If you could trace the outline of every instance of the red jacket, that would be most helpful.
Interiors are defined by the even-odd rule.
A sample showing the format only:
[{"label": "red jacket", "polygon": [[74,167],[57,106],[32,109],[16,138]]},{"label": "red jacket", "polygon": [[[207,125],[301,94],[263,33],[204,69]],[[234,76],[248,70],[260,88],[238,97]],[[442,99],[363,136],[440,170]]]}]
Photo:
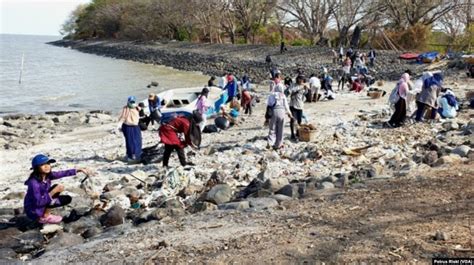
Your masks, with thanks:
[{"label": "red jacket", "polygon": [[[161,142],[167,145],[175,145],[183,148],[190,144],[190,139],[189,135],[190,127],[190,122],[187,118],[183,117],[176,117],[171,122],[161,125],[159,131],[159,135],[161,139]],[[183,133],[185,137],[185,141],[183,143],[178,137],[177,133]]]}]

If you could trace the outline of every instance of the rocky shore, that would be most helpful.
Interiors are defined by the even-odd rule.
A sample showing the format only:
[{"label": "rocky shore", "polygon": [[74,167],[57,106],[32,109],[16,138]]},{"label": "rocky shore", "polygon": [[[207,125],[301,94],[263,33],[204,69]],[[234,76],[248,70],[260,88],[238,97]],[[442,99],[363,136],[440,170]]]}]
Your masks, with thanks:
[{"label": "rocky shore", "polygon": [[[332,62],[332,53],[330,48],[316,46],[312,47],[289,47],[288,51],[283,54],[279,54],[279,48],[274,46],[255,45],[204,44],[181,42],[147,42],[100,40],[77,41],[67,40],[51,41],[52,45],[71,48],[84,52],[113,58],[129,60],[146,63],[164,65],[182,70],[203,72],[208,75],[222,76],[226,72],[231,72],[240,75],[246,73],[250,75],[254,81],[258,83],[268,79],[269,75],[269,69],[274,66],[281,70],[284,75],[294,75],[297,69],[302,69],[308,76],[312,73],[319,73],[322,67],[328,68],[332,74],[336,76],[336,71],[339,67]],[[399,53],[391,51],[380,50],[374,67],[370,69],[371,75],[380,80],[398,80],[401,73],[409,69],[416,75],[420,75],[428,65],[411,63],[398,59]],[[448,64],[441,67],[447,76],[456,72],[455,68],[463,69],[464,65],[458,61],[452,60]],[[265,63],[266,55],[272,55],[272,64]]]},{"label": "rocky shore", "polygon": [[[364,94],[339,92],[335,101],[325,101],[305,105],[305,111],[310,123],[316,127],[316,138],[310,142],[290,142],[285,128],[285,148],[279,152],[266,149],[267,130],[263,125],[264,102],[260,103],[252,116],[242,116],[236,126],[220,133],[204,134],[202,148],[198,150],[187,149],[187,157],[197,166],[161,168],[162,149],[158,144],[157,131],[143,131],[146,164],[129,165],[123,159],[125,149],[122,135],[110,132],[115,126],[115,117],[99,111],[84,113],[53,113],[36,116],[19,115],[1,118],[0,123],[2,154],[1,190],[0,229],[0,261],[33,260],[38,263],[127,262],[133,263],[168,262],[215,263],[258,260],[271,262],[323,260],[333,262],[370,261],[374,262],[417,261],[428,259],[439,253],[439,246],[449,244],[449,256],[461,256],[469,246],[465,220],[474,214],[472,206],[474,146],[474,112],[464,104],[457,118],[434,123],[411,124],[393,130],[381,126],[391,116],[385,98],[371,99]],[[58,160],[55,170],[73,167],[88,167],[97,173],[84,181],[85,175],[60,180],[73,198],[72,204],[56,212],[66,217],[62,224],[39,227],[22,214],[22,201],[31,157],[40,151]],[[413,220],[412,230],[407,230],[396,221],[401,217]],[[462,84],[456,92],[461,97],[471,83]],[[258,87],[257,94],[266,99],[266,87]],[[456,215],[456,221],[445,221],[445,215]],[[179,166],[173,153],[171,166]],[[420,217],[429,212],[437,213],[428,218]],[[388,227],[380,224],[387,222],[397,225]],[[385,89],[389,90],[393,83],[387,83]],[[437,192],[444,193],[443,197],[435,196]],[[254,250],[261,250],[260,257]]]}]

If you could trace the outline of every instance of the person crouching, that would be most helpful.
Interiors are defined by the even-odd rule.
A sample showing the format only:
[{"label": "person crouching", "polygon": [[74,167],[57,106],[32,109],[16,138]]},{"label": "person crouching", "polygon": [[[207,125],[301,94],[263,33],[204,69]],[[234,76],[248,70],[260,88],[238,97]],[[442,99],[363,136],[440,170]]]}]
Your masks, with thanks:
[{"label": "person crouching", "polygon": [[193,165],[192,163],[187,163],[184,150],[188,145],[194,148],[198,148],[201,141],[201,131],[198,124],[202,121],[202,116],[193,114],[191,118],[180,116],[173,119],[169,122],[163,124],[159,129],[159,135],[162,143],[164,143],[165,147],[163,158],[163,167],[169,167],[169,160],[171,153],[175,150],[177,151],[179,160],[182,166]]},{"label": "person crouching", "polygon": [[64,186],[60,184],[51,185],[51,181],[65,177],[74,176],[80,172],[90,176],[88,169],[72,169],[52,172],[51,168],[51,164],[57,161],[53,159],[49,159],[46,155],[38,154],[32,159],[32,167],[33,171],[25,183],[28,187],[24,202],[24,210],[26,214],[30,219],[35,220],[42,224],[57,224],[62,221],[62,217],[50,213],[50,209],[68,205],[72,200],[71,196],[61,194],[64,190]]}]

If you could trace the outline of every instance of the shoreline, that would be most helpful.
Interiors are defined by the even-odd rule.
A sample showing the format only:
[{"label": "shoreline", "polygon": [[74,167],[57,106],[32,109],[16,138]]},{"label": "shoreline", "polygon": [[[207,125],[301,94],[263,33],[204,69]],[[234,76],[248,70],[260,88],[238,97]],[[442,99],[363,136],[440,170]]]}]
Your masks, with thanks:
[{"label": "shoreline", "polygon": [[[311,47],[289,47],[287,52],[280,54],[277,46],[253,45],[243,45],[194,43],[182,42],[143,42],[131,41],[97,40],[78,41],[70,40],[59,40],[47,43],[54,46],[70,48],[83,52],[108,57],[128,60],[151,64],[159,64],[187,71],[199,71],[206,75],[220,76],[229,71],[238,75],[249,74],[255,83],[260,83],[269,79],[269,69],[274,66],[281,70],[284,76],[294,76],[297,69],[302,69],[307,76],[313,73],[319,73],[323,66],[327,68],[334,76],[340,67],[332,62],[331,48],[315,46]],[[417,75],[421,74],[430,64],[414,64],[398,59],[399,53],[391,51],[379,50],[375,66],[370,74],[379,80],[385,80],[396,81],[405,70],[409,69]],[[268,55],[272,55],[272,64],[266,63],[264,58]],[[447,76],[454,72],[444,66]]]}]

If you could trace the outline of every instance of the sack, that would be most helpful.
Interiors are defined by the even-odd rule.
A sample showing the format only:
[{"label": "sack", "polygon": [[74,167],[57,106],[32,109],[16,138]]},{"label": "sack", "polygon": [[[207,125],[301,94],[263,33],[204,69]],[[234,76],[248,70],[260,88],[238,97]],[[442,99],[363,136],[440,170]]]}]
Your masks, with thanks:
[{"label": "sack", "polygon": [[215,133],[219,132],[219,128],[215,125],[213,124],[209,124],[211,125],[206,125],[204,128],[203,133]]},{"label": "sack", "polygon": [[201,143],[202,138],[201,137],[201,130],[197,123],[193,121],[190,124],[189,135],[190,141],[194,147],[195,147],[199,148]]},{"label": "sack", "polygon": [[217,128],[224,130],[228,129],[230,125],[229,121],[224,117],[217,117],[215,120],[215,124]]},{"label": "sack", "polygon": [[152,120],[160,122],[159,121],[161,120],[162,114],[160,111],[160,110],[157,109],[155,110],[154,111],[150,113],[150,116]]},{"label": "sack", "polygon": [[397,86],[391,91],[388,101],[389,99],[389,103],[394,105],[395,104],[399,101],[400,97],[399,92],[398,94],[398,90],[399,84],[395,85]]}]

